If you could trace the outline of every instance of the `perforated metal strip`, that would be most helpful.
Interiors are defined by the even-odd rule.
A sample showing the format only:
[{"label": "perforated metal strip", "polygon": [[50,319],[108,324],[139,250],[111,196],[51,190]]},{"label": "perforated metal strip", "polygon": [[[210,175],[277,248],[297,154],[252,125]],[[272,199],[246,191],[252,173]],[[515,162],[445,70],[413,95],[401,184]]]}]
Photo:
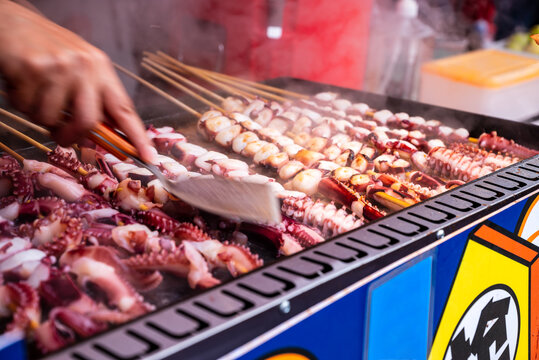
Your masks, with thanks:
[{"label": "perforated metal strip", "polygon": [[[361,228],[268,266],[187,300],[183,301],[68,348],[53,356],[60,359],[131,359],[151,357],[166,357],[205,341],[211,337],[278,306],[285,299],[293,299],[363,266],[374,264],[376,260],[401,250],[398,255],[402,256],[413,251],[413,245],[424,246],[426,240],[435,240],[437,231],[443,230],[448,234],[499,208],[532,192],[539,189],[539,155],[416,205]],[[368,271],[373,272],[377,267],[369,267]]]}]

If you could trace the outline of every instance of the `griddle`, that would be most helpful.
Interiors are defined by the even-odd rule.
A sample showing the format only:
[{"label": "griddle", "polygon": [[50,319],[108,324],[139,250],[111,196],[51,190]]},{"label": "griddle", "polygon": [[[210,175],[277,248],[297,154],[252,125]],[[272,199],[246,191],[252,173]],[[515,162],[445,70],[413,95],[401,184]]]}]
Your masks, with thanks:
[{"label": "griddle", "polygon": [[[179,284],[166,290],[180,295],[174,303],[160,306],[156,311],[92,337],[84,339],[47,357],[62,359],[83,359],[192,358],[216,358],[229,352],[348,287],[378,276],[433,245],[471,226],[476,222],[526,196],[539,191],[539,159],[538,155],[397,212],[296,254],[275,260],[269,249],[255,242],[250,244],[264,257],[265,266],[235,279],[228,278],[223,284],[204,291],[186,291]],[[404,112],[427,119],[437,119],[449,126],[467,128],[472,136],[477,137],[483,132],[498,131],[499,135],[512,139],[523,145],[538,148],[539,126],[500,119],[389,97],[292,78],[279,78],[267,82],[268,84],[311,95],[323,91],[334,91],[353,102],[364,102],[376,109],[388,109],[394,112]],[[146,123],[156,126],[176,126],[191,142],[202,143],[195,130],[196,118],[153,97],[150,105],[142,104],[139,109]],[[44,155],[31,148],[19,146],[21,154],[30,158],[44,159]],[[200,112],[208,109],[191,102]],[[218,149],[215,145],[203,142],[205,147]],[[17,140],[10,140],[10,146],[17,147]],[[151,296],[149,301],[159,297]]]}]

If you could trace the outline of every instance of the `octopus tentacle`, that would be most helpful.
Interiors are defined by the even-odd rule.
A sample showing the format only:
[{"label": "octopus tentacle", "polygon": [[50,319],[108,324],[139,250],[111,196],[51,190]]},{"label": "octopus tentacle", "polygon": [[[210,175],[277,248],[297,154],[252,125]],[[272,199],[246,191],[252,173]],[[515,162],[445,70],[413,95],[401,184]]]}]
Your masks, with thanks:
[{"label": "octopus tentacle", "polygon": [[57,257],[61,256],[66,250],[76,247],[81,244],[83,232],[82,229],[82,223],[80,219],[76,218],[69,218],[66,223],[66,227],[64,231],[60,236],[56,238],[51,241],[41,245],[39,249],[43,251],[49,255]]},{"label": "octopus tentacle", "polygon": [[283,214],[296,220],[309,225],[314,226],[320,230],[324,237],[331,237],[354,229],[364,224],[363,220],[354,214],[350,214],[343,208],[338,208],[332,203],[325,203],[320,200],[313,200],[307,197],[303,198],[292,197],[288,197],[283,200],[281,210]]},{"label": "octopus tentacle", "polygon": [[17,169],[0,169],[0,179],[8,179],[9,185],[0,182],[1,186],[0,191],[4,196],[9,195],[13,195],[17,197],[22,200],[24,200],[32,197],[34,193],[34,188],[33,183],[31,179],[26,173],[21,170]]},{"label": "octopus tentacle", "polygon": [[72,176],[79,177],[81,176],[79,169],[84,169],[86,172],[94,167],[91,165],[83,165],[78,159],[74,149],[70,148],[64,148],[57,145],[54,149],[47,153],[48,161],[52,164],[66,171],[72,175]]},{"label": "octopus tentacle", "polygon": [[286,232],[287,232],[294,236],[297,240],[303,247],[307,248],[324,241],[324,238],[317,232],[313,229],[292,219],[293,218],[284,217],[283,219],[282,226],[284,226]]},{"label": "octopus tentacle", "polygon": [[197,249],[208,261],[212,267],[219,267],[228,269],[228,270],[232,276],[237,276],[259,267],[263,265],[263,261],[257,255],[252,253],[249,248],[243,245],[226,242],[221,242],[217,240],[204,240],[202,241],[189,241],[187,242]]},{"label": "octopus tentacle", "polygon": [[480,160],[475,159],[464,153],[459,152],[459,150],[452,149],[441,147],[435,147],[428,153],[428,165],[432,173],[441,176],[464,181],[471,181],[488,174],[494,171],[494,170],[491,166],[483,165]]},{"label": "octopus tentacle", "polygon": [[132,269],[139,270],[155,270],[167,272],[179,277],[186,278],[191,288],[201,287],[206,288],[219,284],[219,280],[215,279],[209,271],[207,263],[199,252],[192,245],[187,242],[183,242],[180,246],[171,251],[164,250],[157,252],[142,254],[123,260],[123,263]]},{"label": "octopus tentacle", "polygon": [[106,324],[96,321],[89,316],[74,311],[67,308],[57,307],[52,310],[49,314],[48,320],[39,326],[35,331],[35,335],[37,346],[44,354],[61,348],[76,341],[76,335],[83,337],[87,337],[103,331],[107,328]]},{"label": "octopus tentacle", "polygon": [[515,163],[521,160],[521,158],[514,156],[510,154],[504,155],[504,153],[497,153],[478,148],[467,144],[456,143],[458,144],[452,144],[450,148],[458,152],[466,155],[471,157],[474,161],[478,161],[482,165],[489,166],[496,170],[510,165]]},{"label": "octopus tentacle", "polygon": [[[78,283],[82,286],[86,286],[92,284],[100,289],[106,294],[109,305],[132,317],[136,317],[153,310],[154,306],[146,303],[141,295],[136,292],[126,279],[127,276],[131,275],[119,259],[116,256],[111,249],[101,246],[92,246],[88,247],[83,247],[70,250],[63,254],[60,260],[60,265],[68,267],[69,271],[77,276]],[[129,280],[135,279],[132,275]]]},{"label": "octopus tentacle", "polygon": [[181,223],[168,215],[161,210],[156,208],[152,208],[152,209],[144,211],[138,211],[136,215],[139,220],[146,225],[157,230],[162,233],[172,233]]},{"label": "octopus tentacle", "polygon": [[18,161],[13,157],[9,155],[2,155],[0,158],[0,170],[19,170],[22,168],[21,167]]},{"label": "octopus tentacle", "polygon": [[538,150],[528,148],[518,144],[513,140],[511,140],[498,136],[496,131],[489,133],[484,133],[479,137],[478,142],[478,146],[481,148],[492,151],[499,151],[523,159],[525,159],[539,154]]},{"label": "octopus tentacle", "polygon": [[10,307],[15,309],[13,313],[13,319],[7,326],[7,331],[36,329],[39,324],[41,317],[41,310],[39,304],[39,296],[36,290],[29,285],[23,282],[19,282],[15,283],[9,283],[0,288],[0,314],[7,312]]}]

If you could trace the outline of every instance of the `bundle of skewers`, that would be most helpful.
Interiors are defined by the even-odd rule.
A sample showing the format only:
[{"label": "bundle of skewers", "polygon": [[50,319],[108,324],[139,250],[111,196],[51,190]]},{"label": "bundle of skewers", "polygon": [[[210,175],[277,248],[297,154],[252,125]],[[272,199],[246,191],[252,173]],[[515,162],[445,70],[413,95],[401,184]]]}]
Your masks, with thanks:
[{"label": "bundle of skewers", "polygon": [[[255,239],[272,247],[275,255],[289,255],[492,172],[538,153],[492,133],[471,139],[467,130],[448,127],[435,120],[370,108],[367,104],[355,103],[329,92],[309,96],[188,66],[163,53],[147,54],[142,66],[160,79],[200,101],[208,110],[202,113],[175,98],[166,91],[118,66],[119,69],[189,113],[196,121],[199,137],[190,139],[172,127],[148,128],[147,133],[159,151],[154,163],[167,178],[220,177],[236,181],[268,183],[280,200],[283,220],[280,224],[246,223],[204,212],[171,196],[150,171],[120,158],[100,147],[49,148],[1,122],[0,126],[46,153],[48,162],[26,159],[0,142],[6,154],[0,158],[0,316],[4,332],[23,331],[42,353],[52,351],[153,310],[156,306],[151,295],[173,282],[184,282],[187,289],[206,288],[264,265],[251,244]],[[1,115],[47,135],[47,131],[1,109]],[[219,146],[224,152],[208,149]]]}]

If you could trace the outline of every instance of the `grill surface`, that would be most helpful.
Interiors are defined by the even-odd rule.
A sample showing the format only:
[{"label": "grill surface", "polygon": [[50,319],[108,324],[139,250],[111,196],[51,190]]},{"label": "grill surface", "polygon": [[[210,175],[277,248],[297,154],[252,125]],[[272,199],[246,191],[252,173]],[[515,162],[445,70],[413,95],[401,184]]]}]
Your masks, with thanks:
[{"label": "grill surface", "polygon": [[[290,257],[283,258],[262,268],[201,293],[192,295],[176,303],[72,346],[49,356],[64,359],[133,359],[141,357],[196,357],[203,353],[205,358],[214,358],[230,351],[341,290],[436,241],[445,235],[450,236],[518,199],[539,191],[539,156],[536,156],[386,217]],[[377,109],[387,108],[395,112],[403,111],[428,118],[436,118],[451,126],[465,126],[474,137],[485,131],[496,130],[505,137],[514,139],[524,145],[532,146],[539,136],[539,127],[497,119],[396,99],[292,79],[278,79],[270,83],[278,86],[308,93],[330,90],[337,91],[350,100],[363,101]],[[195,121],[186,114],[162,115],[171,113],[170,107],[154,105],[142,111],[148,121],[156,126],[175,125],[185,132],[193,129]],[[286,300],[290,301],[290,311],[285,314],[279,310],[279,305]],[[22,151],[25,156],[37,155],[34,150]]]}]

